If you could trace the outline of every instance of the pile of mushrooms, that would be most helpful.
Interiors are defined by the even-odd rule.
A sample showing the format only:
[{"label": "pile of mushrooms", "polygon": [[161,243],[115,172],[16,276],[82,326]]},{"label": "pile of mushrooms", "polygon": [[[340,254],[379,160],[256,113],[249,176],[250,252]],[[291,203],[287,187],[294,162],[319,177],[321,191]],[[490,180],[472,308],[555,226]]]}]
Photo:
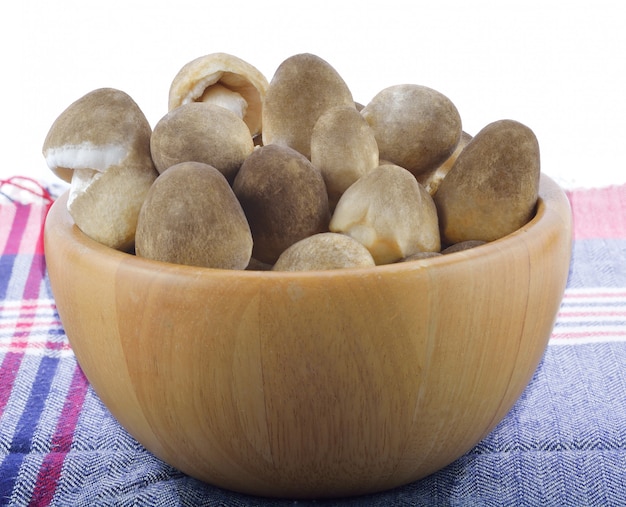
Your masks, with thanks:
[{"label": "pile of mushrooms", "polygon": [[69,106],[54,122],[44,142],[43,154],[52,172],[70,183],[68,209],[76,224],[85,234],[106,246],[160,261],[222,269],[316,270],[361,267],[417,260],[477,246],[513,233],[533,217],[538,196],[540,168],[538,140],[529,128],[515,120],[497,120],[472,136],[463,131],[460,114],[450,99],[435,90],[418,84],[397,84],[381,90],[364,107],[355,102],[347,84],[330,64],[314,54],[297,54],[281,62],[270,83],[256,67],[230,54],[215,53],[198,58],[183,66],[171,83],[167,112],[152,129],[138,105],[123,91],[107,88],[92,91]]}]

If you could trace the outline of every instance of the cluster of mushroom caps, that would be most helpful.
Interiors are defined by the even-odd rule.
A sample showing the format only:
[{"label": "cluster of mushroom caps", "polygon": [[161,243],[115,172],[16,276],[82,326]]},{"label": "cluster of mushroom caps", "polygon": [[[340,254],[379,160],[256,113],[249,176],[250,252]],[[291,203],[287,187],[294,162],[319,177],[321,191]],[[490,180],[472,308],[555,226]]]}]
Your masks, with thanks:
[{"label": "cluster of mushroom caps", "polygon": [[77,226],[90,237],[106,246],[160,261],[223,269],[313,270],[373,266],[438,255],[496,240],[524,226],[534,215],[539,183],[539,147],[532,130],[513,120],[494,121],[473,137],[463,131],[459,111],[444,94],[417,84],[400,84],[383,89],[365,106],[356,103],[347,84],[330,64],[314,54],[295,54],[281,63],[270,83],[256,67],[232,55],[214,52],[183,65],[170,86],[168,111],[152,129],[139,107],[124,91],[107,88],[92,91],[69,106],[54,122],[44,142],[43,153],[50,170],[71,184],[67,206]]}]

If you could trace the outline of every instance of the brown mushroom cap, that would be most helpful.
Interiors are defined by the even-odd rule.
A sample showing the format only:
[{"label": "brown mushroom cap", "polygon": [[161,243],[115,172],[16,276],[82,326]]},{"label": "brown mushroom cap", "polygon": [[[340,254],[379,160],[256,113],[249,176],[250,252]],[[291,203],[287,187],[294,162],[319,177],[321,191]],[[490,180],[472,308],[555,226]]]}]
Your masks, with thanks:
[{"label": "brown mushroom cap", "polygon": [[[237,57],[226,53],[213,53],[196,58],[184,65],[173,79],[169,90],[168,110],[172,110],[184,104],[191,102],[215,101],[219,105],[238,113],[249,128],[250,133],[253,137],[260,133],[262,128],[262,107],[266,91],[269,85],[267,79],[256,67]],[[216,96],[214,87],[220,88],[220,93]]]},{"label": "brown mushroom cap", "polygon": [[139,210],[149,188],[158,175],[150,155],[151,128],[143,113],[135,102],[124,92],[109,87],[92,91],[71,104],[53,123],[44,142],[43,154],[50,169],[59,177],[71,183],[67,207],[77,226],[89,237],[109,247],[121,250],[132,250]]},{"label": "brown mushroom cap", "polygon": [[113,88],[102,88],[91,91],[68,106],[52,124],[44,141],[42,151],[47,164],[54,174],[65,181],[70,183],[74,169],[87,169],[104,172],[111,166],[119,164],[127,157],[139,158],[146,155],[146,141],[151,137],[151,128],[144,114],[130,96],[124,92]]},{"label": "brown mushroom cap", "polygon": [[445,246],[469,240],[493,241],[515,231],[527,223],[533,216],[538,196],[540,173],[539,143],[531,129],[514,120],[498,120],[484,127],[467,145],[460,154],[449,173],[442,181],[434,198],[439,213],[442,239]]},{"label": "brown mushroom cap", "polygon": [[186,161],[202,162],[218,169],[231,181],[244,161],[254,148],[254,143],[244,122],[232,112],[215,104],[199,102],[190,102],[167,113],[156,125],[150,141],[152,157],[159,173],[163,173],[170,166]]},{"label": "brown mushroom cap", "polygon": [[454,104],[440,92],[424,86],[413,84],[402,84],[389,87],[380,91],[360,112],[373,129],[378,145],[381,159],[387,160],[408,170],[416,175],[435,168],[450,156],[458,144],[461,134],[461,118]]},{"label": "brown mushroom cap", "polygon": [[252,235],[243,211],[228,182],[218,170],[208,165],[197,162],[184,162],[173,166],[159,176],[152,186],[141,209],[136,236],[136,255],[165,262],[223,269],[245,269],[250,260],[252,248]]},{"label": "brown mushroom cap", "polygon": [[256,149],[244,162],[233,183],[233,190],[240,201],[249,222],[254,241],[253,257],[259,261],[272,265],[282,252],[294,243],[316,233],[327,231],[329,218],[328,199],[323,179],[318,169],[305,157],[296,151],[285,146],[267,145]]},{"label": "brown mushroom cap", "polygon": [[368,267],[374,266],[375,262],[368,250],[362,244],[350,237],[342,234],[327,232],[310,236],[293,244],[282,253],[273,267],[273,271],[292,271],[325,270],[345,268]]},{"label": "brown mushroom cap", "polygon": [[342,78],[330,64],[316,55],[305,53],[292,56],[281,63],[270,82],[265,99],[262,113],[263,133],[263,145],[276,144],[291,147],[310,159],[310,145],[313,128],[319,117],[327,110],[336,106],[350,106],[356,108],[351,92]]},{"label": "brown mushroom cap", "polygon": [[320,116],[313,129],[311,139],[311,162],[322,172],[329,196],[329,204],[332,210],[344,191],[359,178],[379,166],[379,150],[372,130],[360,113],[353,106],[337,106],[326,111]]}]

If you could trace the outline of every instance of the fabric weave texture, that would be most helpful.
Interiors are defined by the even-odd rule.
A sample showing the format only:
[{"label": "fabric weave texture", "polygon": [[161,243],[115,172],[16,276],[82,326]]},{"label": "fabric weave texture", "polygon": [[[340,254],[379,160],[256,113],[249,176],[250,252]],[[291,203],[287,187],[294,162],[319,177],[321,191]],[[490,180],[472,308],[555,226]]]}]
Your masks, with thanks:
[{"label": "fabric weave texture", "polygon": [[502,422],[472,450],[442,470],[422,480],[392,490],[357,498],[317,501],[271,500],[231,492],[194,480],[152,456],[121,427],[91,389],[75,359],[58,316],[48,280],[42,241],[42,227],[51,201],[44,196],[27,203],[0,198],[0,506],[194,506],[219,507],[302,506],[608,506],[626,505],[626,185],[605,188],[568,191],[575,226],[573,255],[567,289],[545,355],[527,389]]}]

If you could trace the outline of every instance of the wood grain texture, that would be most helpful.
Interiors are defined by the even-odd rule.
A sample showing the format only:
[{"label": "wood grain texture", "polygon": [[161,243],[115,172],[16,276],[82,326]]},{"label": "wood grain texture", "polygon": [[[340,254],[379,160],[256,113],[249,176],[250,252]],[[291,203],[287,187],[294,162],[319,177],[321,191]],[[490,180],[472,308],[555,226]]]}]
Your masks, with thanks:
[{"label": "wood grain texture", "polygon": [[568,199],[553,181],[542,175],[537,214],[529,224],[505,238],[474,249],[423,260],[372,268],[303,273],[212,270],[149,261],[108,249],[88,239],[75,227],[61,197],[52,207],[45,228],[45,247],[50,279],[61,320],[79,362],[98,395],[124,427],[155,455],[190,475],[225,488],[258,495],[303,498],[354,495],[386,489],[419,479],[454,461],[488,434],[510,409],[529,382],[547,345],[567,280],[571,250],[572,223]]}]

